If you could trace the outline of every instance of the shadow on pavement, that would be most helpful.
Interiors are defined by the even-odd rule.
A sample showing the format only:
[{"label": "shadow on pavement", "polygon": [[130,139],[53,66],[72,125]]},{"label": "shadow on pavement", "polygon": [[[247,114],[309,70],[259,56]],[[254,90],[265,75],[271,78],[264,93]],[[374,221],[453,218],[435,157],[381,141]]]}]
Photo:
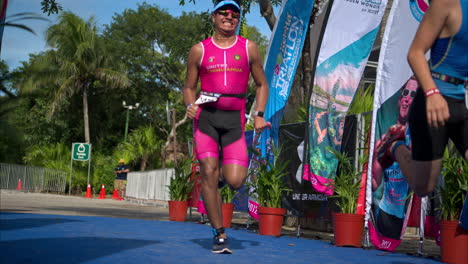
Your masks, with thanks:
[{"label": "shadow on pavement", "polygon": [[[235,238],[231,237],[229,237],[229,241],[230,247],[233,250],[239,250],[253,247],[260,246],[260,243],[257,241],[243,240],[239,240]],[[205,238],[203,239],[193,239],[189,241],[191,241],[206,249],[211,250],[212,246],[213,240],[212,238]],[[243,246],[245,245],[249,245],[247,247]]]},{"label": "shadow on pavement", "polygon": [[168,218],[168,210],[161,212],[156,209],[153,211],[143,210],[135,210],[123,208],[111,208],[89,207],[42,207],[41,210],[45,211],[56,212],[60,212],[59,214],[63,212],[73,212],[74,214],[99,216],[110,217],[124,218],[149,220],[162,219]]},{"label": "shadow on pavement", "polygon": [[5,231],[18,229],[22,229],[35,228],[49,225],[53,225],[72,222],[83,222],[79,220],[73,220],[69,219],[59,218],[55,217],[57,218],[31,218],[9,219],[0,219],[0,230]]},{"label": "shadow on pavement", "polygon": [[61,264],[80,263],[127,250],[142,247],[149,245],[161,243],[160,241],[152,240],[142,240],[114,238],[90,237],[79,237],[77,238],[50,238],[0,241],[0,247],[2,250],[0,257],[0,263],[36,263]]}]

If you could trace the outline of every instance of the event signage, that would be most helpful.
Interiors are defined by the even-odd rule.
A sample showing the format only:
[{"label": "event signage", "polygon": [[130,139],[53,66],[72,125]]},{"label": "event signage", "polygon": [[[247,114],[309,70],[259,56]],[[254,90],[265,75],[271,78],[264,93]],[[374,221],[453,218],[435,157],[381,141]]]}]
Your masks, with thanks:
[{"label": "event signage", "polygon": [[[278,141],[278,134],[280,122],[283,116],[284,109],[288,100],[298,63],[300,59],[312,12],[314,4],[314,0],[285,0],[283,4],[272,34],[265,64],[265,73],[269,88],[269,93],[268,102],[265,111],[265,120],[271,123],[271,129],[266,129],[258,136],[254,136],[254,146],[258,147],[261,157],[254,156],[248,170],[255,175],[255,167],[256,160],[263,158],[272,158],[266,156],[271,155],[271,144],[276,144]],[[257,210],[258,203],[253,199],[249,199],[249,211],[252,217],[258,219]]]},{"label": "event signage", "polygon": [[88,161],[90,156],[90,144],[84,143],[73,143],[72,150],[72,158],[73,160],[84,161]]},{"label": "event signage", "polygon": [[334,0],[319,52],[314,79],[313,92],[310,99],[308,123],[308,136],[306,142],[303,175],[303,180],[310,181],[316,191],[327,195],[332,195],[338,161],[328,148],[340,151],[346,113],[358,87],[365,67],[379,29],[382,18],[387,2],[386,0]]},{"label": "event signage", "polygon": [[69,194],[71,194],[72,179],[73,167],[73,162],[74,160],[81,161],[88,161],[88,169],[87,184],[89,185],[90,172],[91,156],[91,144],[87,143],[72,143],[71,157],[70,164],[70,171],[69,186],[70,186],[69,190]]},{"label": "event signage", "polygon": [[[395,124],[406,125],[409,109],[418,85],[407,61],[407,54],[422,17],[428,6],[425,1],[394,0],[390,12],[382,41],[378,64],[374,98],[374,108],[371,127],[370,156],[369,160],[373,161],[375,145],[390,126]],[[375,162],[369,162],[366,195],[366,225],[369,229],[370,240],[377,249],[392,251],[401,243],[401,238],[406,227],[410,210],[419,210],[412,204],[412,198],[408,196],[408,185],[397,162],[393,163],[390,167],[382,171],[372,171]],[[389,222],[385,220],[389,214],[394,221]],[[407,144],[409,144],[409,135],[407,131]],[[405,197],[404,201],[397,197]],[[386,222],[384,229],[382,222]]]}]

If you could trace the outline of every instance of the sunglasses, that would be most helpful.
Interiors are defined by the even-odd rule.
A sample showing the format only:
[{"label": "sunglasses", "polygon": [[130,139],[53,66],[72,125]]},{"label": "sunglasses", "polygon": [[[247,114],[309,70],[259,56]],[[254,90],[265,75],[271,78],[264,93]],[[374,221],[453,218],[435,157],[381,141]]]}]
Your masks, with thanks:
[{"label": "sunglasses", "polygon": [[411,91],[407,89],[404,89],[401,94],[402,94],[403,97],[405,97],[409,95],[410,95],[411,98],[414,98],[416,93],[416,91]]},{"label": "sunglasses", "polygon": [[216,14],[219,14],[225,17],[228,17],[230,13],[232,16],[232,18],[237,19],[241,18],[240,17],[240,13],[238,12],[237,12],[230,10],[221,10],[216,12],[218,13]]}]

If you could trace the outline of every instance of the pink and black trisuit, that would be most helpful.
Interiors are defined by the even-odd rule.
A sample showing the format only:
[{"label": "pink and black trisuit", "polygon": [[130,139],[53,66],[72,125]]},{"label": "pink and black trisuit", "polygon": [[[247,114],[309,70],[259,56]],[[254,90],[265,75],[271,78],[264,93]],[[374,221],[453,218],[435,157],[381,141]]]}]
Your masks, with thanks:
[{"label": "pink and black trisuit", "polygon": [[201,104],[194,120],[194,135],[196,155],[199,160],[210,157],[214,157],[219,158],[219,149],[222,149],[223,164],[237,164],[248,168],[248,160],[247,147],[244,133],[246,105],[246,94],[250,72],[250,68],[247,45],[249,40],[236,35],[236,41],[231,46],[224,48],[217,45],[211,37],[201,42],[203,49],[203,53],[200,65],[199,72],[201,84],[201,93],[216,93],[221,95],[217,101],[204,104]]}]

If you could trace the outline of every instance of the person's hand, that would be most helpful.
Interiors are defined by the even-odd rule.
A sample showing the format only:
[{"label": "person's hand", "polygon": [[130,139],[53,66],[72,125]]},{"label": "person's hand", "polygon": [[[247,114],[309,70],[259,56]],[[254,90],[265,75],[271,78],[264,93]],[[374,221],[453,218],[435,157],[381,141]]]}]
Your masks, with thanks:
[{"label": "person's hand", "polygon": [[426,112],[428,125],[436,128],[440,126],[444,126],[450,115],[449,114],[448,105],[446,101],[441,94],[435,94],[428,97],[426,97]]},{"label": "person's hand", "polygon": [[256,133],[260,133],[262,132],[264,128],[269,127],[272,125],[263,118],[264,117],[254,116],[254,125],[255,131]]},{"label": "person's hand", "polygon": [[192,104],[191,106],[187,108],[186,113],[187,117],[190,119],[191,119],[195,118],[198,111],[199,105],[195,104]]},{"label": "person's hand", "polygon": [[325,133],[320,133],[318,136],[317,141],[319,144],[323,142],[325,135]]}]

